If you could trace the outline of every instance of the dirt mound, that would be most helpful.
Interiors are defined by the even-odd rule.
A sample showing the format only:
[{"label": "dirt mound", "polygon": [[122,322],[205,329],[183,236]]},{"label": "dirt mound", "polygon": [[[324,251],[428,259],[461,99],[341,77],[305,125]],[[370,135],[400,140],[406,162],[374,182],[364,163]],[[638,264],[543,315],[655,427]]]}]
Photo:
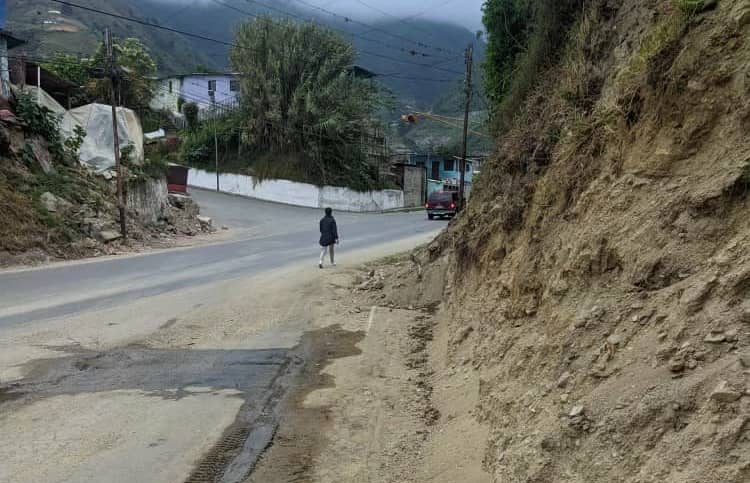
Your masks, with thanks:
[{"label": "dirt mound", "polygon": [[0,267],[14,265],[114,254],[152,246],[169,247],[179,235],[194,235],[211,229],[210,225],[197,219],[198,206],[188,198],[167,196],[166,179],[146,176],[131,176],[127,184],[129,213],[128,229],[130,238],[126,243],[120,239],[118,218],[115,203],[115,182],[109,173],[99,174],[72,161],[55,150],[55,146],[40,135],[30,130],[28,124],[4,110],[4,116],[0,123],[0,261]]},{"label": "dirt mound", "polygon": [[696,15],[679,9],[684,2],[593,1],[572,31],[569,49],[518,114],[514,127],[501,138],[499,154],[486,168],[467,210],[435,245],[419,254],[411,266],[385,278],[405,288],[384,286],[396,303],[418,304],[417,298],[401,301],[403,292],[419,297],[428,292],[419,278],[430,266],[447,266],[443,311],[437,317],[452,336],[439,350],[458,368],[469,364],[479,379],[478,418],[490,431],[484,462],[496,481],[750,482],[750,251],[750,136],[750,1],[702,2],[705,9]]}]

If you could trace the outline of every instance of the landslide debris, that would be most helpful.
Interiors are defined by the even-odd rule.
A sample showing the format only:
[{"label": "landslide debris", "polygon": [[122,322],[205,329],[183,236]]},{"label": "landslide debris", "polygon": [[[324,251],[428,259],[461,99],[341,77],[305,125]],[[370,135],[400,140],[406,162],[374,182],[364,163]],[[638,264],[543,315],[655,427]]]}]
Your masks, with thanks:
[{"label": "landslide debris", "polygon": [[490,431],[483,464],[497,482],[750,482],[750,95],[750,0],[700,2],[700,8],[684,9],[686,2],[587,1],[570,31],[568,47],[526,100],[510,128],[500,138],[498,154],[484,167],[467,209],[434,244],[414,255],[412,263],[367,284],[383,284],[383,298],[401,306],[437,299],[431,292],[439,284],[443,302],[436,321],[452,334],[446,346],[434,348],[457,366],[469,364],[479,378],[478,420]]},{"label": "landslide debris", "polygon": [[[212,231],[210,220],[198,217],[199,208],[190,198],[167,194],[166,179],[147,175],[129,176],[127,187],[129,214],[129,239],[125,244],[121,239],[115,200],[115,180],[111,172],[97,173],[77,163],[75,142],[61,141],[56,122],[50,114],[28,102],[24,105],[0,105],[0,266],[61,260],[118,253],[150,246],[170,246],[176,236]],[[23,119],[21,111],[29,118]]]}]

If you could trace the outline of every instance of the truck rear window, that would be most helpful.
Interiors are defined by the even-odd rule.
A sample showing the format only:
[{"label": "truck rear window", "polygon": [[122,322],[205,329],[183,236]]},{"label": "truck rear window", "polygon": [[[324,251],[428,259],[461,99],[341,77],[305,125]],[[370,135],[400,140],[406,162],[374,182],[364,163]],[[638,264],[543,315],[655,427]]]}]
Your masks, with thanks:
[{"label": "truck rear window", "polygon": [[440,193],[432,193],[429,198],[429,201],[434,202],[452,202],[453,200],[453,195],[450,193],[442,192],[438,192]]}]

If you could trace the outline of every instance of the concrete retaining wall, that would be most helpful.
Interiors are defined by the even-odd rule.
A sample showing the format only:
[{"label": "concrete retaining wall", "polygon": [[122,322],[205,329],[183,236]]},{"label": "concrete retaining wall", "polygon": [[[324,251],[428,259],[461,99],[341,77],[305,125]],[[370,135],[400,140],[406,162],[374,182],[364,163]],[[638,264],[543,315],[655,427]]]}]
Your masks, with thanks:
[{"label": "concrete retaining wall", "polygon": [[[320,187],[314,185],[283,180],[269,180],[262,182],[255,182],[254,178],[246,175],[228,174],[219,174],[219,181],[220,191],[274,202],[314,208],[330,207],[337,210],[359,212],[381,211],[404,208],[404,193],[399,190],[388,190],[365,192],[358,192],[347,188],[326,186]],[[188,185],[195,187],[216,190],[216,174],[202,170],[191,168],[189,172]]]}]

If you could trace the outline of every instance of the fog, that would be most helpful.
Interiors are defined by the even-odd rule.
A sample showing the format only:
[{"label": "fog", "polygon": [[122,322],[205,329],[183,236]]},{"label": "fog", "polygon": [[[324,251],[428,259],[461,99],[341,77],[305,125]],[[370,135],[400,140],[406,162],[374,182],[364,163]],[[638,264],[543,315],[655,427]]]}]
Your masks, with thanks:
[{"label": "fog", "polygon": [[[354,19],[369,22],[381,20],[386,21],[391,21],[395,18],[402,19],[407,22],[413,19],[430,19],[459,24],[473,30],[482,29],[481,10],[484,0],[262,0],[267,4],[282,8],[284,3],[315,12],[313,8],[306,6],[308,4],[327,9],[338,14],[349,16]],[[206,3],[211,0],[161,0],[170,3],[182,3],[187,4],[199,2]]]},{"label": "fog", "polygon": [[[308,3],[317,5],[332,11],[368,21],[379,20],[390,20],[394,18],[408,19],[415,18],[439,20],[460,24],[474,30],[482,29],[481,16],[481,10],[484,0],[304,0]],[[385,15],[381,12],[389,14]]]}]

